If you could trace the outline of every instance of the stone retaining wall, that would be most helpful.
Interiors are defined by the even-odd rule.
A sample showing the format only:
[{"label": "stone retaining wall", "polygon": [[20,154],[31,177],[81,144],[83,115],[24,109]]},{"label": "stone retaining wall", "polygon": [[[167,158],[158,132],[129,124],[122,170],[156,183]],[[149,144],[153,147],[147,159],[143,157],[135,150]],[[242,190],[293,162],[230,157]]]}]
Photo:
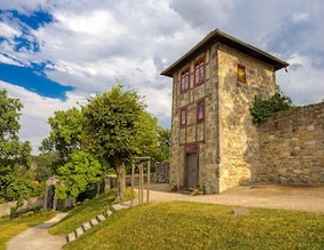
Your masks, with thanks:
[{"label": "stone retaining wall", "polygon": [[[9,216],[11,211],[11,208],[13,208],[16,206],[16,202],[7,202],[9,203],[4,203],[0,204],[0,217]],[[42,199],[40,198],[32,198],[28,201],[25,201],[23,206],[18,210],[18,212],[22,210],[31,208],[37,206],[42,206]]]},{"label": "stone retaining wall", "polygon": [[264,183],[271,183],[295,185],[319,185],[324,184],[324,102],[323,103],[296,108],[290,111],[279,113],[259,127],[259,164],[254,181]]}]

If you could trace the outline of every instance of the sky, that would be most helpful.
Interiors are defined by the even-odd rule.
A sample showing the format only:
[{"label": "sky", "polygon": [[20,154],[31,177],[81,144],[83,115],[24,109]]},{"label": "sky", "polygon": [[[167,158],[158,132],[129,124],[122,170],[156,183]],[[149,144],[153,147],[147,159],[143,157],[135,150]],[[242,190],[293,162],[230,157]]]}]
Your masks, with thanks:
[{"label": "sky", "polygon": [[129,88],[137,90],[144,97],[149,111],[158,117],[162,125],[168,127],[170,123],[171,99],[171,79],[160,76],[160,72],[182,55],[210,31],[217,28],[222,30],[271,53],[290,63],[289,72],[282,71],[278,72],[277,80],[283,91],[291,97],[296,104],[303,105],[318,102],[324,100],[324,28],[323,24],[324,4],[323,0],[273,0],[269,1],[251,0],[135,0],[80,0],[76,1],[60,0],[0,0],[0,88],[6,89],[10,96],[19,98],[24,106],[21,119],[22,128],[20,134],[22,139],[31,141],[36,153],[42,139],[49,134],[47,119],[57,110],[63,110],[85,103],[89,97],[110,89],[112,85],[118,82]]}]

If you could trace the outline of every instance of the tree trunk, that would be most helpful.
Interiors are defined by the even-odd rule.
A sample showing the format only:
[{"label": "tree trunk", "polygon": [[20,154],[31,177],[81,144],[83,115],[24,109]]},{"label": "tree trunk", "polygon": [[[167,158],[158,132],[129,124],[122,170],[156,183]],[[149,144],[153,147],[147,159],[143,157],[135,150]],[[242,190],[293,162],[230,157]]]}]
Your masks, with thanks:
[{"label": "tree trunk", "polygon": [[118,188],[117,194],[117,198],[119,201],[123,201],[124,197],[125,190],[126,188],[126,184],[125,167],[123,163],[119,163],[121,164],[117,164],[116,168],[117,176],[117,186],[118,184],[117,190]]}]

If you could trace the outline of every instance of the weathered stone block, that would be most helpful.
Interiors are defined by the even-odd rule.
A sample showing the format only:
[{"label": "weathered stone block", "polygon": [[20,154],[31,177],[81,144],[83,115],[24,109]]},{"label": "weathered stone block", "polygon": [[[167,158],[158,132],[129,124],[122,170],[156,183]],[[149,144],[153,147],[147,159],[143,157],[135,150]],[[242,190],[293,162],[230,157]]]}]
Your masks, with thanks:
[{"label": "weathered stone block", "polygon": [[90,222],[85,222],[87,223],[83,223],[82,226],[83,230],[86,231],[90,229],[91,229],[92,226],[91,226]]}]

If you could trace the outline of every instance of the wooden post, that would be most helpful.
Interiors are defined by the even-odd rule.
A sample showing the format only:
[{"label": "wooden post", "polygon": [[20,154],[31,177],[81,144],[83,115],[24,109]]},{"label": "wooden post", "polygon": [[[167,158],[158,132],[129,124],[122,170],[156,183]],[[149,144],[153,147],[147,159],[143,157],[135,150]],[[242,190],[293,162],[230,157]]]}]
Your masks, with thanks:
[{"label": "wooden post", "polygon": [[48,205],[47,207],[48,203],[48,193],[49,189],[48,184],[46,181],[46,186],[45,191],[43,205],[43,209],[46,210],[48,209]]},{"label": "wooden post", "polygon": [[151,161],[149,160],[147,164],[147,189],[146,187],[147,191],[147,203],[149,203],[150,199],[150,175]]},{"label": "wooden post", "polygon": [[53,211],[56,211],[57,207],[57,199],[56,195],[54,195],[53,206]]},{"label": "wooden post", "polygon": [[140,184],[141,200],[141,204],[143,204],[144,200],[144,167],[142,163],[140,166]]},{"label": "wooden post", "polygon": [[[132,167],[131,178],[131,186],[132,194],[135,194],[134,185],[134,179],[135,171],[135,167],[134,163],[132,163]],[[135,205],[134,204],[134,201],[135,197],[136,196],[132,197],[131,202],[131,206]]]}]

